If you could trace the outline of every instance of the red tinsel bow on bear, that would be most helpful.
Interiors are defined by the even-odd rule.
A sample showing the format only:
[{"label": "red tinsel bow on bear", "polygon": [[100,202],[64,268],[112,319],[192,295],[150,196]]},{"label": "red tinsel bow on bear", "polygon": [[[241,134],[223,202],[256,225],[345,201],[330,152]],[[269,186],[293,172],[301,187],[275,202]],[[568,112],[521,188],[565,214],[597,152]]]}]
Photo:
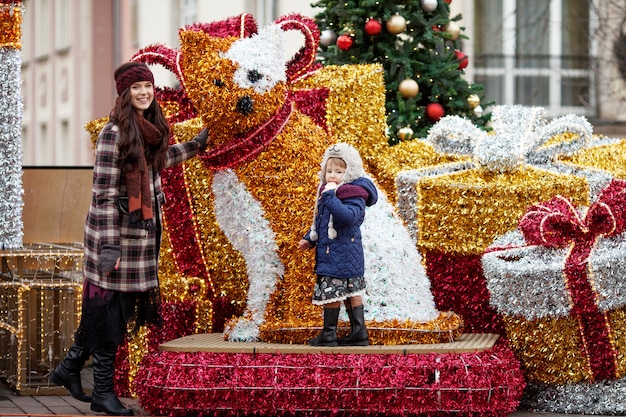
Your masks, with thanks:
[{"label": "red tinsel bow on bear", "polygon": [[626,191],[626,180],[613,180],[601,193],[597,199],[582,216],[569,199],[562,196],[556,196],[547,202],[531,206],[519,222],[519,228],[528,244],[561,248],[570,246],[563,268],[563,273],[572,304],[571,314],[578,319],[581,334],[583,354],[588,360],[594,379],[616,379],[616,369],[617,351],[610,336],[611,331],[606,313],[599,310],[595,301],[597,295],[594,290],[587,262],[596,242],[601,238],[618,234],[625,230]]}]

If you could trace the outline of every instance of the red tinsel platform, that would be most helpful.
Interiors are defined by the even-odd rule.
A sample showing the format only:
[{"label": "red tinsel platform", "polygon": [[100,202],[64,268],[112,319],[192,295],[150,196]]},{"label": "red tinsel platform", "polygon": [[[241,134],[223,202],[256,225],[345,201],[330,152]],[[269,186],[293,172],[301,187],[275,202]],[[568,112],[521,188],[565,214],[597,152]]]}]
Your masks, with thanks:
[{"label": "red tinsel platform", "polygon": [[472,353],[382,354],[324,354],[239,353],[179,352],[160,351],[149,354],[144,360],[136,376],[137,393],[141,405],[148,414],[169,416],[300,415],[406,415],[505,416],[515,411],[520,401],[526,383],[519,364],[505,340],[499,340],[491,349]]}]

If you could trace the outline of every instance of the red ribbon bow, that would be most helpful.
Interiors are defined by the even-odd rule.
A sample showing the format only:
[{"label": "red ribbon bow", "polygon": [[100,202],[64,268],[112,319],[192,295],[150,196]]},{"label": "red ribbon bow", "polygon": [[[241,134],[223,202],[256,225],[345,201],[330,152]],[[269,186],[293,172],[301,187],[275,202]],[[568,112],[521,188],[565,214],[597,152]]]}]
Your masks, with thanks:
[{"label": "red ribbon bow", "polygon": [[606,313],[600,311],[596,303],[597,294],[593,287],[588,265],[588,259],[596,243],[600,238],[624,232],[626,221],[626,180],[613,180],[601,193],[598,198],[582,216],[569,199],[562,196],[556,196],[547,202],[531,206],[519,222],[519,228],[528,244],[552,247],[570,247],[564,263],[563,272],[572,305],[572,313],[578,320],[582,338],[582,350],[589,363],[594,379],[616,379],[617,351],[610,337],[611,331]]}]

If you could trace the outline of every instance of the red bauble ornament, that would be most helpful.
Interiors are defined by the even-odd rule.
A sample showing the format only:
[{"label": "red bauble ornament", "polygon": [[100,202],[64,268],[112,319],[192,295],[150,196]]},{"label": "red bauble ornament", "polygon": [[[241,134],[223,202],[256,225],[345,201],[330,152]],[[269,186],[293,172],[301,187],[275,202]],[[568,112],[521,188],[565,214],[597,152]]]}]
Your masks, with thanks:
[{"label": "red bauble ornament", "polygon": [[341,49],[345,51],[349,49],[352,45],[353,43],[352,37],[348,35],[344,34],[338,37],[337,42],[337,46]]},{"label": "red bauble ornament", "polygon": [[365,24],[364,29],[367,35],[374,36],[379,35],[382,30],[382,24],[379,20],[372,18],[370,18]]},{"label": "red bauble ornament", "polygon": [[437,122],[440,119],[445,115],[445,111],[442,105],[438,103],[429,103],[426,107],[426,108],[425,112],[428,119],[433,122]]},{"label": "red bauble ornament", "polygon": [[444,0],[446,3],[450,4],[452,1],[453,0]]},{"label": "red bauble ornament", "polygon": [[467,67],[469,59],[467,55],[461,51],[457,50],[454,51],[456,58],[459,62],[458,67],[460,69],[464,69]]}]

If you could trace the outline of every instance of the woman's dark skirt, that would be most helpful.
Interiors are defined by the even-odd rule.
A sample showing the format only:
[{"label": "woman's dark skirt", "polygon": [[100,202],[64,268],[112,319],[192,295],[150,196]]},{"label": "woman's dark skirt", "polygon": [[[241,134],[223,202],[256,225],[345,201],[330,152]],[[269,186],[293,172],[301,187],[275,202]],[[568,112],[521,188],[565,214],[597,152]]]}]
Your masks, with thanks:
[{"label": "woman's dark skirt", "polygon": [[162,321],[159,313],[160,299],[158,288],[145,292],[120,292],[101,288],[86,280],[83,286],[83,293],[81,321],[75,335],[75,344],[91,352],[97,349],[115,349],[123,342],[124,338],[129,332],[133,334],[143,325],[152,324],[160,326]]}]

